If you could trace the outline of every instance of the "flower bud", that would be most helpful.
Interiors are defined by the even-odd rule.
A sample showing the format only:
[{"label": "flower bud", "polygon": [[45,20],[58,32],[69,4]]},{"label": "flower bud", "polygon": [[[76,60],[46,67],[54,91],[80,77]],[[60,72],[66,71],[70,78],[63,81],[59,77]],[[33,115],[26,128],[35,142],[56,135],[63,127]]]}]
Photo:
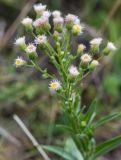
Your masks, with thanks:
[{"label": "flower bud", "polygon": [[36,48],[32,43],[28,45],[25,50],[30,60],[35,60],[38,56],[36,50]]},{"label": "flower bud", "polygon": [[87,67],[89,63],[92,59],[90,55],[85,53],[85,55],[84,53],[81,57],[81,65],[83,68]]},{"label": "flower bud", "polygon": [[70,65],[69,72],[72,77],[77,77],[79,74],[79,72],[76,66],[72,65],[71,67]]},{"label": "flower bud", "polygon": [[102,41],[102,38],[96,38],[90,41],[91,48],[91,52],[93,56],[94,55],[98,53],[99,53],[99,47]]},{"label": "flower bud", "polygon": [[55,31],[54,30],[53,37],[55,41],[60,41],[61,40],[61,36],[59,32]]},{"label": "flower bud", "polygon": [[90,63],[89,68],[92,72],[99,64],[100,63],[96,60],[94,60]]},{"label": "flower bud", "polygon": [[78,17],[72,14],[68,14],[65,18],[66,25],[67,29],[71,30],[74,24],[75,24],[75,20],[76,21]]},{"label": "flower bud", "polygon": [[21,37],[18,37],[20,38],[16,39],[14,44],[19,47],[20,47],[21,50],[24,51],[26,47],[25,40],[25,36]]},{"label": "flower bud", "polygon": [[31,18],[27,17],[23,19],[21,23],[24,25],[27,32],[32,32],[33,31],[33,27],[32,24],[33,20]]},{"label": "flower bud", "polygon": [[85,45],[81,44],[79,44],[78,47],[77,52],[78,54],[82,54],[85,48],[86,48]]},{"label": "flower bud", "polygon": [[40,2],[39,4],[35,4],[33,7],[35,12],[36,12],[37,16],[38,17],[42,15],[42,14],[46,9],[46,5],[42,5]]},{"label": "flower bud", "polygon": [[81,124],[82,127],[86,127],[87,124],[86,121],[82,121]]},{"label": "flower bud", "polygon": [[53,19],[54,26],[54,30],[59,31],[57,32],[62,32],[64,21],[65,20],[61,17],[58,17]]},{"label": "flower bud", "polygon": [[61,12],[57,10],[56,10],[52,12],[52,16],[55,18],[59,18],[61,16]]},{"label": "flower bud", "polygon": [[47,17],[41,16],[43,17],[36,19],[33,23],[34,28],[35,27],[37,32],[40,34],[44,34],[44,33],[49,31],[51,27],[49,23],[49,21]]},{"label": "flower bud", "polygon": [[108,42],[107,46],[108,47],[104,48],[103,53],[105,55],[109,55],[110,53],[111,52],[116,50],[116,48],[112,42]]}]

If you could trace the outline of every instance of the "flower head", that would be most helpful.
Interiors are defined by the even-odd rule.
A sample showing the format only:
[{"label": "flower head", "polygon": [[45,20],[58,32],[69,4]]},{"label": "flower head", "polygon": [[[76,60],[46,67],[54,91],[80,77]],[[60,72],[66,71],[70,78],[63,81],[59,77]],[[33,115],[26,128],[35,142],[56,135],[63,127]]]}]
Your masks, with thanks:
[{"label": "flower head", "polygon": [[25,26],[32,25],[33,20],[31,18],[27,17],[23,19],[21,23]]},{"label": "flower head", "polygon": [[73,77],[77,77],[79,74],[79,72],[76,66],[72,65],[71,67],[70,65],[69,72]]},{"label": "flower head", "polygon": [[24,65],[25,63],[25,59],[24,61],[22,57],[18,57],[16,58],[14,63],[16,67],[19,67]]},{"label": "flower head", "polygon": [[60,81],[56,80],[52,80],[49,85],[50,90],[53,91],[57,91],[61,88],[61,84]]},{"label": "flower head", "polygon": [[26,47],[25,51],[27,51],[25,52],[30,54],[36,52],[36,46],[32,43],[31,43]]},{"label": "flower head", "polygon": [[43,17],[36,19],[33,23],[33,25],[36,29],[36,27],[40,27],[45,26],[48,22],[48,17],[42,16]]},{"label": "flower head", "polygon": [[65,18],[65,22],[68,23],[72,23],[70,22],[74,23],[77,19],[78,17],[72,14],[68,14]]},{"label": "flower head", "polygon": [[57,17],[53,19],[54,25],[56,25],[60,24],[60,25],[64,23],[64,19],[61,17]]},{"label": "flower head", "polygon": [[26,45],[25,44],[25,36],[21,37],[18,37],[20,38],[16,39],[14,44],[18,46]]},{"label": "flower head", "polygon": [[36,4],[33,6],[36,13],[38,14],[42,14],[42,12],[46,10],[46,5],[42,5],[41,3],[37,4]]},{"label": "flower head", "polygon": [[45,44],[47,41],[47,37],[44,35],[38,35],[35,40],[35,43],[38,44]]},{"label": "flower head", "polygon": [[83,26],[79,24],[75,24],[73,27],[72,32],[73,30],[73,33],[78,35],[82,33],[83,33],[83,29],[84,27]]},{"label": "flower head", "polygon": [[43,11],[42,16],[45,17],[49,18],[51,16],[51,12],[47,10],[48,11]]},{"label": "flower head", "polygon": [[90,41],[91,47],[95,46],[93,47],[97,46],[98,48],[102,41],[102,38],[95,38]]},{"label": "flower head", "polygon": [[107,47],[110,51],[115,51],[116,49],[115,45],[111,42],[108,42]]},{"label": "flower head", "polygon": [[61,16],[61,12],[57,10],[56,10],[52,12],[52,16],[55,18],[57,18]]},{"label": "flower head", "polygon": [[82,63],[86,63],[85,64],[89,63],[92,59],[90,55],[88,54],[83,54],[81,57]]}]

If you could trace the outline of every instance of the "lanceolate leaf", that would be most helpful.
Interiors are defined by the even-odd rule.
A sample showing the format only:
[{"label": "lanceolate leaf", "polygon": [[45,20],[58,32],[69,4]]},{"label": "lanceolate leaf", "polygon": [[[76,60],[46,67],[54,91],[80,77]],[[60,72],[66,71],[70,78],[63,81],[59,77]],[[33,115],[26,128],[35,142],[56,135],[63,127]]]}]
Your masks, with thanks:
[{"label": "lanceolate leaf", "polygon": [[74,141],[70,138],[68,139],[67,140],[65,146],[65,150],[70,153],[75,157],[76,157],[76,160],[84,160],[84,159],[81,153],[77,147]]},{"label": "lanceolate leaf", "polygon": [[95,128],[99,127],[115,119],[121,117],[121,113],[115,113],[104,117],[100,120],[94,125]]},{"label": "lanceolate leaf", "polygon": [[97,100],[94,100],[90,106],[86,114],[84,119],[87,123],[91,123],[93,120],[96,114]]},{"label": "lanceolate leaf", "polygon": [[116,148],[120,145],[121,145],[121,136],[117,136],[119,137],[116,137],[101,144],[97,146],[95,154],[95,158],[105,154],[106,153]]},{"label": "lanceolate leaf", "polygon": [[54,153],[58,155],[66,160],[78,160],[70,153],[66,152],[63,148],[55,146],[52,146],[45,145],[41,146],[44,147],[42,148],[50,152]]},{"label": "lanceolate leaf", "polygon": [[70,128],[72,127],[69,127],[66,125],[57,124],[56,126],[57,128],[62,130],[65,131],[69,132],[73,132],[74,131]]}]

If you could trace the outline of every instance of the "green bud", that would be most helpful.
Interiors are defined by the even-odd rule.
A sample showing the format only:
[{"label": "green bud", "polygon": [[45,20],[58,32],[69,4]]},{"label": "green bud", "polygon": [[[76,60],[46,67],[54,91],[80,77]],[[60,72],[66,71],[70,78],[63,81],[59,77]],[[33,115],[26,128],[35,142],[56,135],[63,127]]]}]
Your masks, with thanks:
[{"label": "green bud", "polygon": [[106,47],[105,49],[104,47],[103,54],[106,56],[110,54],[110,49]]},{"label": "green bud", "polygon": [[92,72],[99,64],[100,63],[96,60],[94,60],[90,63],[89,68]]},{"label": "green bud", "polygon": [[87,124],[86,121],[82,121],[81,124],[82,127],[86,127]]}]

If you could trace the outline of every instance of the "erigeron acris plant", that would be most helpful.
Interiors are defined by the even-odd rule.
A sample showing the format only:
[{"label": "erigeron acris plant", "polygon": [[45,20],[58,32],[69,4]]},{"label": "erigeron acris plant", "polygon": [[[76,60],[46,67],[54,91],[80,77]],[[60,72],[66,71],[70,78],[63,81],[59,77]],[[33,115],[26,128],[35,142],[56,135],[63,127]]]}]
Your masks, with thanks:
[{"label": "erigeron acris plant", "polygon": [[[83,35],[84,30],[84,25],[80,21],[78,17],[72,14],[69,14],[63,17],[61,11],[55,11],[51,12],[46,9],[46,5],[38,4],[33,6],[36,13],[36,19],[34,20],[28,17],[27,17],[22,20],[22,24],[24,27],[27,33],[31,35],[35,39],[26,45],[26,39],[25,35],[15,40],[15,45],[19,47],[23,53],[28,58],[25,60],[21,57],[17,57],[15,60],[16,67],[24,66],[28,67],[32,67],[40,71],[43,77],[52,79],[49,86],[51,92],[56,94],[60,97],[63,113],[67,123],[59,126],[66,130],[67,130],[72,139],[71,147],[67,147],[65,150],[59,147],[47,146],[42,147],[47,150],[55,153],[68,160],[94,160],[98,157],[111,150],[118,146],[121,142],[121,136],[115,138],[98,145],[96,144],[94,135],[95,129],[112,120],[121,116],[121,113],[115,113],[102,118],[95,123],[93,121],[96,115],[96,110],[97,104],[95,99],[92,103],[88,108],[86,112],[81,104],[82,81],[89,73],[94,71],[98,67],[100,58],[102,58],[110,54],[110,52],[117,50],[115,46],[112,42],[109,42],[104,48],[100,47],[102,43],[103,39],[99,37],[94,39],[90,41],[90,51],[86,52],[86,46],[83,44],[79,44],[77,49],[77,53],[73,54],[71,52],[71,43],[74,37]],[[48,73],[47,69],[42,69],[38,63],[38,51],[41,50],[50,58],[50,60],[56,68],[59,74],[60,79],[58,80],[55,75]],[[79,65],[75,66],[73,62],[77,59],[80,59]],[[53,47],[50,42],[48,37],[52,38],[54,43]],[[53,20],[53,25],[51,26],[49,19],[51,17]]]}]

